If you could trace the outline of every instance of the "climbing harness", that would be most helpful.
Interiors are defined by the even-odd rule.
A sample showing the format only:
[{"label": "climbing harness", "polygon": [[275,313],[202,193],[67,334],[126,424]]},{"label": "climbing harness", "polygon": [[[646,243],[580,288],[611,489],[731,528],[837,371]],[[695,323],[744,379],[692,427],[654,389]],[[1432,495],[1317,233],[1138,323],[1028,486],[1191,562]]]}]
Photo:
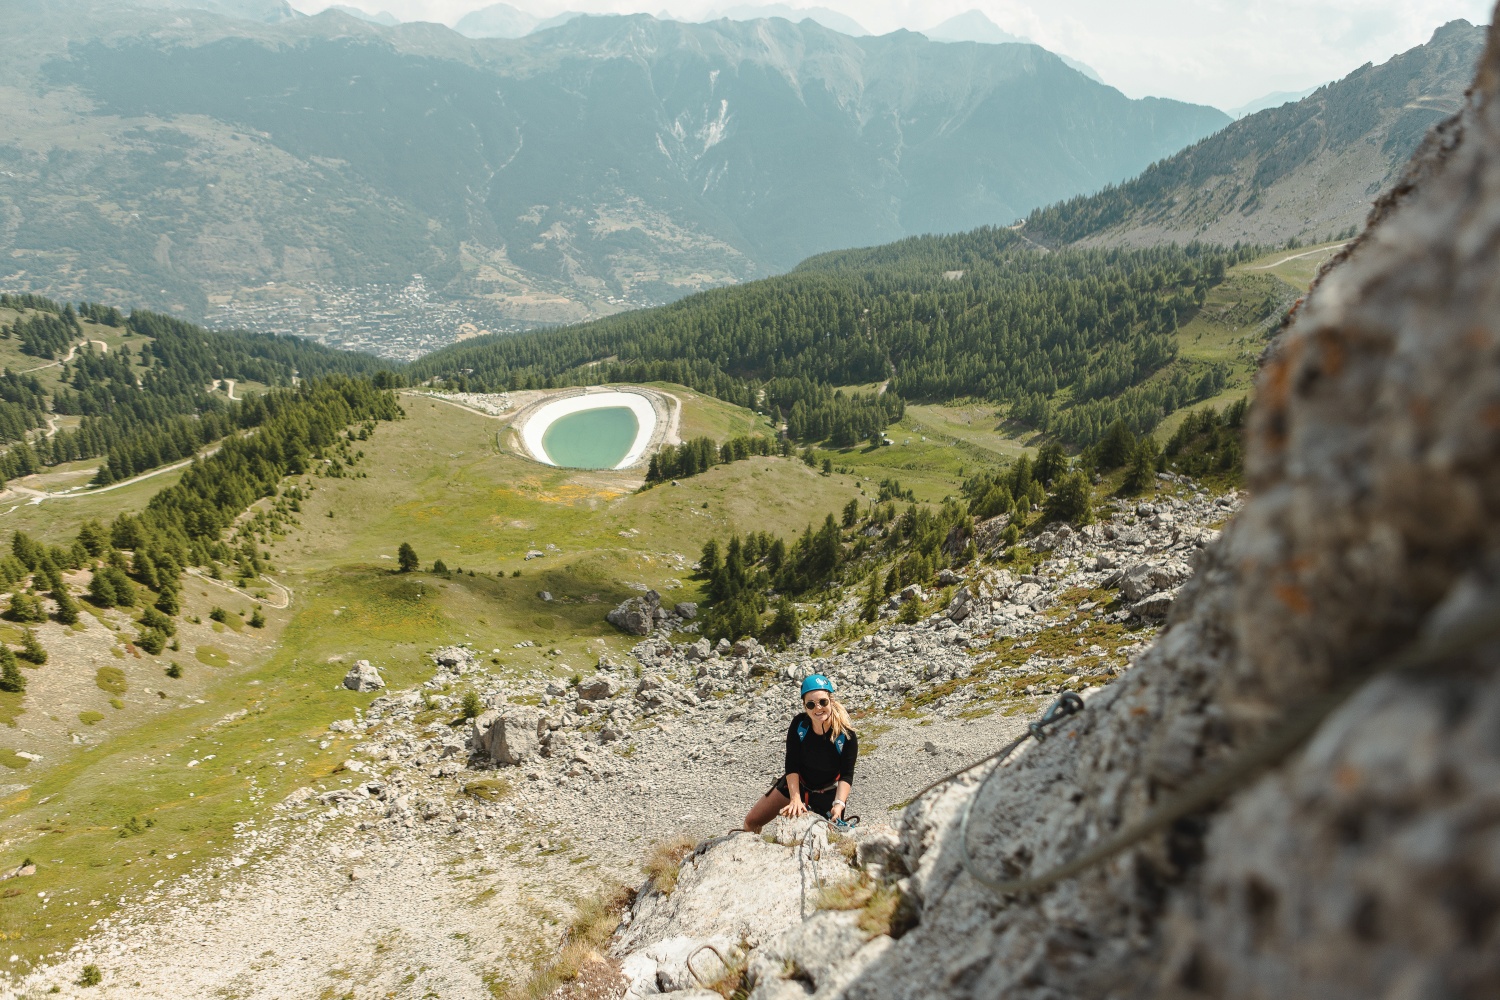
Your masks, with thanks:
[{"label": "climbing harness", "polygon": [[[1078,856],[1037,876],[1011,880],[995,880],[978,871],[970,854],[968,830],[973,806],[1009,754],[1027,738],[1039,738],[1071,692],[1058,699],[1039,722],[1032,724],[1028,733],[984,761],[1001,758],[964,805],[959,831],[961,864],[973,879],[1001,896],[1014,896],[1037,891],[1072,877],[1120,853],[1176,821],[1216,803],[1297,748],[1341,704],[1368,681],[1384,673],[1403,672],[1468,651],[1500,637],[1500,609],[1490,606],[1466,609],[1438,636],[1430,626],[1413,642],[1386,659],[1380,660],[1328,693],[1310,700],[1274,731],[1233,758],[1219,770],[1192,783],[1147,816]],[[932,788],[976,767],[977,763],[922,790],[912,801]],[[1082,701],[1072,694],[1077,706],[1066,713],[1076,712]]]}]

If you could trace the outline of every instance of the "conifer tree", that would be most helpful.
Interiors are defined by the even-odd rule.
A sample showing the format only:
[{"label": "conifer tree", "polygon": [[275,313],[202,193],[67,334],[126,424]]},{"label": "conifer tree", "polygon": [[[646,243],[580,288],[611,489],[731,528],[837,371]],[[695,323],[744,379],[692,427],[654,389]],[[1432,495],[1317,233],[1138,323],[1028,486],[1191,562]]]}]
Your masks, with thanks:
[{"label": "conifer tree", "polygon": [[23,693],[26,689],[26,679],[20,668],[13,651],[6,645],[0,642],[0,691],[16,693]]},{"label": "conifer tree", "polygon": [[23,631],[23,648],[19,657],[37,665],[46,664],[49,655],[32,630],[28,628]]}]

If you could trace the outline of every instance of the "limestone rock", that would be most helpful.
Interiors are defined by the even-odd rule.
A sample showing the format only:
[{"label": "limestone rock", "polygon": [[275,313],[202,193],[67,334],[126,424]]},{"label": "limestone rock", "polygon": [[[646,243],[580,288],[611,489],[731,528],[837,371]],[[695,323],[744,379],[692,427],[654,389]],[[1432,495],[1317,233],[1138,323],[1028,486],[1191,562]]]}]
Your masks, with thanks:
[{"label": "limestone rock", "polygon": [[1176,595],[1174,591],[1164,591],[1151,594],[1136,602],[1130,606],[1131,613],[1144,619],[1158,621],[1165,620],[1174,602]]},{"label": "limestone rock", "polygon": [[343,680],[343,686],[347,689],[358,692],[367,692],[381,689],[386,685],[376,669],[369,660],[362,659],[357,661],[346,674]]},{"label": "limestone rock", "polygon": [[614,697],[621,690],[621,685],[618,679],[605,675],[596,675],[580,682],[577,687],[579,698],[588,701],[596,701]]},{"label": "limestone rock", "polygon": [[504,710],[495,712],[496,717],[486,730],[483,737],[483,746],[489,757],[497,763],[509,765],[519,765],[535,759],[540,754],[540,712],[523,706],[506,706]]},{"label": "limestone rock", "polygon": [[683,620],[688,621],[695,619],[698,612],[698,604],[695,602],[678,602],[673,609],[673,613]]},{"label": "limestone rock", "polygon": [[485,748],[486,735],[500,716],[500,712],[495,709],[487,709],[472,719],[470,725],[470,744],[476,750]]},{"label": "limestone rock", "polygon": [[659,593],[649,589],[644,595],[628,599],[607,614],[606,619],[610,624],[630,634],[645,636],[651,633],[657,621],[657,612],[661,610]]}]

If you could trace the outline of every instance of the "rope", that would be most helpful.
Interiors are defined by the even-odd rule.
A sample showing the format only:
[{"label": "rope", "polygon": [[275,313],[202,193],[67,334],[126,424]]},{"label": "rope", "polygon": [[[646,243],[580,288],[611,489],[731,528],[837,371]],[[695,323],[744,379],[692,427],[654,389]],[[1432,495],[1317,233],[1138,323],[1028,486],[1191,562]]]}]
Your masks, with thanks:
[{"label": "rope", "polygon": [[[1431,627],[1409,645],[1323,695],[1311,700],[1273,732],[1230,760],[1223,768],[1194,782],[1150,814],[1072,860],[1032,877],[1003,881],[991,879],[977,871],[970,853],[968,832],[973,805],[1000,767],[994,767],[964,804],[960,828],[961,861],[965,870],[978,882],[1002,897],[1034,892],[1071,877],[1118,854],[1178,820],[1215,803],[1291,752],[1313,733],[1327,716],[1369,680],[1384,673],[1408,671],[1473,649],[1500,636],[1500,608],[1472,606],[1462,610],[1442,636],[1433,635]],[[1012,749],[1033,733],[1028,733],[1000,754]]]}]

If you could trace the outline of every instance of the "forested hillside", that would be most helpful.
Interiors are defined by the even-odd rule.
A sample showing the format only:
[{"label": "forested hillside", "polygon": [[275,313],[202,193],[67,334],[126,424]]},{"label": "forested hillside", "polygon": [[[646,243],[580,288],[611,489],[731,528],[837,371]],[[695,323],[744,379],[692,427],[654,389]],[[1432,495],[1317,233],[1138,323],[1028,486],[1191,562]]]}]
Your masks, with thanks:
[{"label": "forested hillside", "polygon": [[[974,397],[1006,406],[1011,418],[1075,444],[1091,444],[1118,418],[1140,433],[1186,402],[1214,395],[1223,385],[1223,372],[1213,365],[1180,363],[1174,336],[1232,264],[1251,255],[1251,250],[1201,246],[1035,253],[1011,230],[988,228],[957,236],[913,238],[893,245],[814,257],[789,275],[701,294],[671,305],[558,330],[470,341],[423,358],[409,369],[413,379],[440,377],[477,391],[591,383],[660,380],[676,382],[785,418],[792,438],[849,444],[899,416],[899,400],[932,401]],[[847,393],[835,389],[888,381],[884,395]]]},{"label": "forested hillside", "polygon": [[1229,244],[1240,240],[1270,244],[1295,239],[1317,242],[1362,225],[1374,199],[1392,183],[1431,127],[1459,110],[1484,44],[1485,30],[1458,19],[1438,29],[1430,41],[1375,67],[1368,64],[1300,101],[1250,115],[1155,165],[1131,181],[1031,212],[1025,223],[1028,237],[1054,246],[1081,241],[1139,245],[1200,239]]},{"label": "forested hillside", "polygon": [[[337,374],[369,374],[385,368],[384,363],[367,355],[331,350],[299,338],[214,332],[156,313],[136,311],[125,317],[116,308],[91,304],[59,304],[41,296],[0,294],[0,343],[11,341],[23,355],[43,361],[23,375],[7,368],[0,383],[0,474],[7,479],[46,467],[86,459],[102,459],[95,483],[106,484],[191,455],[230,433],[263,424],[273,411],[263,395],[234,401],[214,389],[222,379],[253,383],[266,387],[288,387],[297,382]],[[101,337],[105,330],[121,334],[112,351]]]}]

